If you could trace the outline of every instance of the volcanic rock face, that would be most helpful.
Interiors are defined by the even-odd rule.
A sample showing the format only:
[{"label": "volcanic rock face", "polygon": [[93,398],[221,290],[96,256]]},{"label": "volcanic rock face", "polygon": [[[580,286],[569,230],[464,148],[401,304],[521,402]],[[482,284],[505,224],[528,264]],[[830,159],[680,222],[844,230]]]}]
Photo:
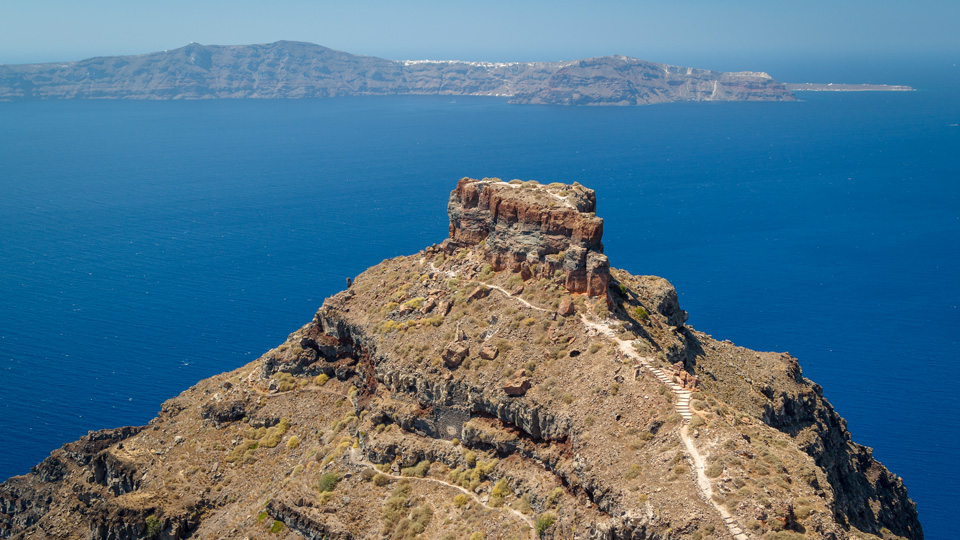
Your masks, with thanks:
[{"label": "volcanic rock face", "polygon": [[536,182],[503,182],[498,179],[477,179],[463,178],[451,194],[448,209],[450,220],[450,238],[459,244],[474,245],[484,242],[485,256],[496,272],[507,268],[514,272],[551,279],[559,272],[564,276],[564,285],[568,291],[596,296],[605,295],[610,279],[608,258],[602,253],[603,220],[595,215],[596,201],[595,192],[576,183],[572,185],[557,184],[543,185]]}]

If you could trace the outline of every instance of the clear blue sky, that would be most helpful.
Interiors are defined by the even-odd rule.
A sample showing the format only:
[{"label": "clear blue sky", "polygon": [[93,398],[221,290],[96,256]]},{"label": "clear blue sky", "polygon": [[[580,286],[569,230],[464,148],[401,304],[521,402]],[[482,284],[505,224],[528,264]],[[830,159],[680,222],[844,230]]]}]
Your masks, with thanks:
[{"label": "clear blue sky", "polygon": [[431,0],[330,2],[322,0],[170,0],[151,2],[135,0],[4,0],[0,5],[0,64],[74,60],[100,55],[135,54],[180,47],[192,41],[208,44],[245,44],[270,42],[283,39],[308,41],[347,51],[396,59],[417,58],[482,60],[553,60],[619,54],[684,65],[704,64],[712,58],[821,57],[839,54],[865,57],[891,55],[960,53],[960,0],[844,0],[789,2],[747,0],[599,1],[592,5],[582,1]]}]

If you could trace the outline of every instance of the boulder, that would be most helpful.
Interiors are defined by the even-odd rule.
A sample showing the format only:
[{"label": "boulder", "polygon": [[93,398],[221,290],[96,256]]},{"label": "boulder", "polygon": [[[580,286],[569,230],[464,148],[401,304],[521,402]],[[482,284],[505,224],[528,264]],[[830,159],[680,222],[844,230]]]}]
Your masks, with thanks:
[{"label": "boulder", "polygon": [[499,352],[497,348],[489,344],[484,344],[481,348],[479,354],[481,358],[488,360],[493,360],[497,357]]},{"label": "boulder", "polygon": [[505,392],[508,396],[523,396],[531,387],[531,380],[527,377],[519,377],[511,379],[504,383],[503,388]]},{"label": "boulder", "polygon": [[574,314],[574,305],[572,299],[569,297],[564,297],[561,301],[558,308],[557,313],[562,316],[566,317]]},{"label": "boulder", "polygon": [[455,341],[448,344],[444,349],[441,355],[445,365],[449,368],[453,369],[459,366],[468,355],[469,353],[469,348],[467,344],[459,341]]},{"label": "boulder", "polygon": [[485,286],[480,285],[469,294],[466,298],[468,302],[478,300],[483,298],[489,295],[490,289]]},{"label": "boulder", "polygon": [[524,261],[520,266],[520,272],[521,278],[525,281],[529,280],[533,275],[532,269],[528,263]]}]

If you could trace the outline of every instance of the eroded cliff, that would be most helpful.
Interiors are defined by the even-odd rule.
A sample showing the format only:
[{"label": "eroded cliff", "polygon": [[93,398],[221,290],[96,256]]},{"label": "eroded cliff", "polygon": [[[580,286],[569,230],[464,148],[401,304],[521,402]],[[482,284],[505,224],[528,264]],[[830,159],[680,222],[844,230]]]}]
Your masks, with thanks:
[{"label": "eroded cliff", "polygon": [[901,481],[851,440],[843,422],[790,355],[742,349],[689,328],[673,287],[664,279],[589,264],[590,254],[601,257],[602,221],[595,216],[595,195],[584,187],[462,179],[450,196],[451,238],[414,255],[387,260],[357,276],[350,288],[326,300],[314,319],[251,364],[201,382],[168,402],[148,426],[98,432],[56,451],[29,474],[0,485],[0,536],[7,538],[533,538],[923,538],[916,511]]}]

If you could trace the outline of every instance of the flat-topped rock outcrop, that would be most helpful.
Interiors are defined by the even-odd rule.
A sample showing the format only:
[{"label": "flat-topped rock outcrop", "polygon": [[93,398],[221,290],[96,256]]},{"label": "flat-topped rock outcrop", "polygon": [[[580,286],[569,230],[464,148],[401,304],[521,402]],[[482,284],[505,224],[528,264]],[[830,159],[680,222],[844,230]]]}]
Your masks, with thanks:
[{"label": "flat-topped rock outcrop", "polygon": [[553,279],[560,272],[564,277],[564,285],[569,292],[598,296],[605,295],[610,280],[609,263],[602,246],[603,220],[596,216],[596,197],[594,191],[576,183],[569,185],[557,183],[544,185],[534,181],[523,182],[516,180],[509,182],[488,178],[481,180],[462,178],[451,195],[448,206],[450,221],[450,238],[461,245],[483,244],[484,255],[495,271],[506,269],[524,274],[524,280],[534,276]]}]

